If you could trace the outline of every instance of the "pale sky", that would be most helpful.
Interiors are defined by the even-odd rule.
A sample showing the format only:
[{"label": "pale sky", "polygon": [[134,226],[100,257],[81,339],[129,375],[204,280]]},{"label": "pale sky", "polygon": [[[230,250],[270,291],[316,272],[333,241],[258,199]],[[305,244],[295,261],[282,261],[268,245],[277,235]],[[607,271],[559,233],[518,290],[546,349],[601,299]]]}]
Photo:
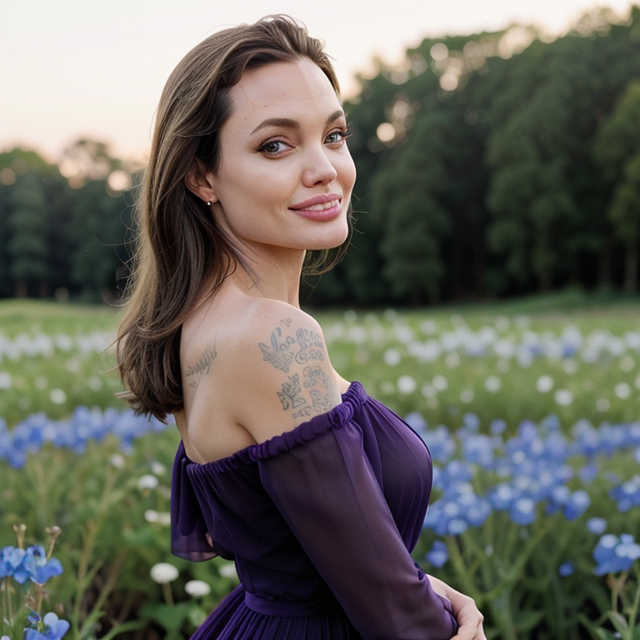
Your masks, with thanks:
[{"label": "pale sky", "polygon": [[155,107],[165,81],[177,62],[197,43],[218,29],[242,22],[252,22],[268,13],[286,13],[304,22],[312,35],[326,41],[326,50],[332,57],[345,94],[354,89],[354,73],[367,71],[376,55],[391,63],[398,60],[406,47],[418,45],[422,38],[500,29],[512,23],[535,24],[551,34],[561,33],[584,12],[603,5],[625,15],[632,3],[628,0],[458,0],[391,0],[382,4],[367,0],[151,0],[23,0],[17,1],[3,0],[0,12],[0,152],[18,145],[38,150],[55,161],[64,148],[83,136],[107,142],[118,157],[143,157],[148,150]]}]

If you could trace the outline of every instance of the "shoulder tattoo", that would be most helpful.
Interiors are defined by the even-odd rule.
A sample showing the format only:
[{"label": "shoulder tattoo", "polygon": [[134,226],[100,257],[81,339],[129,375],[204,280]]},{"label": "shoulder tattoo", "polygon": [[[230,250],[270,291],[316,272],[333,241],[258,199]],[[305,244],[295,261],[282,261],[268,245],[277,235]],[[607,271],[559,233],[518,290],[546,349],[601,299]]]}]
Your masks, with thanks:
[{"label": "shoulder tattoo", "polygon": [[186,369],[186,376],[189,387],[197,387],[201,381],[202,377],[210,372],[211,365],[217,356],[216,344],[214,339],[213,347],[207,346],[198,360],[196,364],[188,366]]},{"label": "shoulder tattoo", "polygon": [[314,331],[302,328],[295,331],[290,330],[291,318],[280,321],[286,330],[279,326],[272,331],[269,344],[259,343],[264,360],[270,362],[274,367],[287,373],[293,361],[299,364],[305,364],[313,360],[324,361],[324,345],[321,335]]},{"label": "shoulder tattoo", "polygon": [[302,384],[298,373],[288,377],[287,381],[283,383],[278,395],[284,411],[291,411],[293,419],[302,418],[308,418],[329,411],[332,406],[332,401],[335,391],[335,382],[323,372],[320,367],[304,367]]},{"label": "shoulder tattoo", "polygon": [[[277,369],[289,374],[286,381],[282,383],[281,389],[277,394],[283,410],[290,413],[294,419],[307,418],[326,412],[333,406],[332,402],[336,392],[335,383],[316,362],[325,362],[325,347],[321,334],[312,330],[301,328],[295,330],[291,328],[292,321],[288,318],[281,321],[279,325],[272,331],[269,344],[258,343],[264,359]],[[299,367],[292,374],[290,370],[293,363],[304,366],[301,374]]]}]

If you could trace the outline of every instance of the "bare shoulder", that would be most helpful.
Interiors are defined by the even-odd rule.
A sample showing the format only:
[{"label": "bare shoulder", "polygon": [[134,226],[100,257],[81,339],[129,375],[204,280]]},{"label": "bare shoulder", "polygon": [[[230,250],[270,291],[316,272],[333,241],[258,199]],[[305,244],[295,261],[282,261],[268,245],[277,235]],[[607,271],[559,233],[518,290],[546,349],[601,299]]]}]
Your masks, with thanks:
[{"label": "bare shoulder", "polygon": [[178,421],[183,440],[193,460],[207,461],[225,456],[256,442],[261,442],[292,429],[316,415],[327,412],[341,402],[341,394],[349,384],[338,376],[331,365],[321,327],[316,320],[299,309],[283,302],[232,295],[208,307],[202,307],[183,327],[181,358],[185,408]]},{"label": "bare shoulder", "polygon": [[231,384],[236,398],[242,398],[235,407],[236,418],[258,442],[291,429],[314,416],[327,412],[341,402],[340,379],[332,368],[320,325],[316,320],[301,310],[281,302],[270,300],[259,300],[253,304],[234,345],[236,356],[229,370]]}]

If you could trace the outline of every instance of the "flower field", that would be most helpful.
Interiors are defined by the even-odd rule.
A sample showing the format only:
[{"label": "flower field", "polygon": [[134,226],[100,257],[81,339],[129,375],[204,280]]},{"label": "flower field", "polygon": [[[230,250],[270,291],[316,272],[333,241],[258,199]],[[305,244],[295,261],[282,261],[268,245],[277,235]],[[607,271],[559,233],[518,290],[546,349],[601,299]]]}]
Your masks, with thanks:
[{"label": "flower field", "polygon": [[[426,569],[476,598],[486,617],[487,637],[499,639],[639,638],[640,508],[640,303],[566,306],[531,304],[414,312],[384,311],[319,314],[334,365],[345,378],[361,380],[368,392],[394,408],[428,442],[434,462],[434,493],[415,558]],[[52,584],[48,608],[71,625],[66,637],[183,638],[236,582],[232,565],[222,560],[196,565],[172,557],[168,551],[168,504],[171,466],[178,439],[175,428],[132,415],[114,395],[119,387],[110,346],[119,314],[115,310],[6,302],[0,304],[0,546],[15,545],[12,524],[26,523],[26,544],[37,544],[49,526],[62,528],[55,552],[65,571]]]}]

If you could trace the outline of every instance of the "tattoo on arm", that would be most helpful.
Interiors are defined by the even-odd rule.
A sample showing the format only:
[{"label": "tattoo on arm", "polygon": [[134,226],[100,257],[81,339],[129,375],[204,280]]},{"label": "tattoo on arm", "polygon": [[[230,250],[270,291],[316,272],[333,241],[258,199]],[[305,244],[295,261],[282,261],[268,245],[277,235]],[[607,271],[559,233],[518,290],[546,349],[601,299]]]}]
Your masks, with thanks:
[{"label": "tattoo on arm", "polygon": [[186,370],[186,377],[190,387],[197,387],[204,375],[209,373],[211,365],[217,355],[216,345],[214,340],[213,348],[207,347],[195,365],[188,366]]},{"label": "tattoo on arm", "polygon": [[[263,355],[264,361],[270,362],[274,367],[287,373],[293,361],[299,364],[305,364],[313,360],[324,361],[324,344],[320,334],[311,330],[301,328],[296,331],[294,336],[289,332],[283,331],[281,327],[277,327],[271,332],[270,344],[258,343]],[[290,329],[291,319],[285,319],[280,322]]]},{"label": "tattoo on arm", "polygon": [[[260,342],[259,347],[265,360],[277,369],[289,374],[277,394],[284,411],[290,412],[293,418],[308,418],[327,411],[333,406],[336,390],[335,384],[332,378],[326,375],[321,366],[310,363],[326,361],[325,347],[321,333],[302,327],[294,331],[291,318],[281,320],[271,333],[269,343]],[[305,365],[301,373],[289,373],[293,364]]]},{"label": "tattoo on arm", "polygon": [[[303,374],[303,382],[301,387],[298,374],[289,377],[288,381],[282,384],[282,389],[278,394],[283,410],[293,410],[292,418],[309,417],[327,412],[332,406],[332,400],[335,390],[335,385],[332,379],[324,373],[320,367],[316,366],[304,367]],[[303,392],[308,389],[308,395]]]}]

